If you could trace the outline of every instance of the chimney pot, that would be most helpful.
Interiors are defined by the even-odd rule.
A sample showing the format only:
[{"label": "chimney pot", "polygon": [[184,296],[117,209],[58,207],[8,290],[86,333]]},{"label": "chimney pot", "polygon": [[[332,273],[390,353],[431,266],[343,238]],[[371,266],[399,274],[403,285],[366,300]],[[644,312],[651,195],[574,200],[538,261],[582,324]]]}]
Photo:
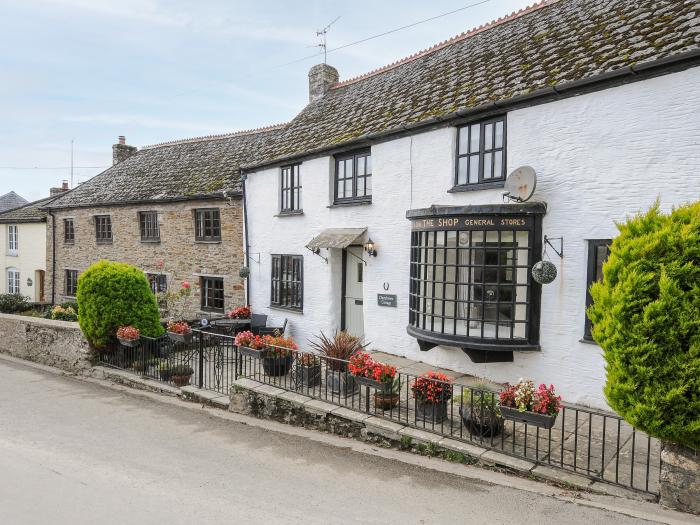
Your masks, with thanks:
[{"label": "chimney pot", "polygon": [[62,183],[62,189],[66,191],[69,189],[69,185],[68,180],[63,180]]},{"label": "chimney pot", "polygon": [[125,136],[118,136],[118,143],[112,146],[113,150],[113,166],[125,160],[134,154],[137,150],[136,146],[127,145],[125,140]]},{"label": "chimney pot", "polygon": [[324,63],[313,66],[309,72],[309,101],[312,102],[323,97],[327,93],[331,86],[339,81],[339,73],[334,67]]},{"label": "chimney pot", "polygon": [[63,179],[61,187],[54,187],[50,188],[50,196],[55,196],[68,191],[69,190],[68,181]]}]

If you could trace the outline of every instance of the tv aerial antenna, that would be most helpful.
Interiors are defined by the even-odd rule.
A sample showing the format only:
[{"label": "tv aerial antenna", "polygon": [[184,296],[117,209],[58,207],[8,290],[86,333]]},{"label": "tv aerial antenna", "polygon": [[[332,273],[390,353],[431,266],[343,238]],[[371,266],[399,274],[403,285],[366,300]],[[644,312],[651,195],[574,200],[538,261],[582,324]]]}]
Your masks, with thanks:
[{"label": "tv aerial antenna", "polygon": [[339,20],[341,16],[338,16],[326,26],[322,29],[316,31],[316,36],[321,38],[321,42],[316,45],[311,47],[318,47],[323,50],[324,58],[324,64],[328,63],[327,62],[327,34],[333,24]]},{"label": "tv aerial antenna", "polygon": [[505,191],[502,198],[521,203],[528,201],[534,193],[536,188],[537,178],[535,170],[529,166],[522,166],[517,168],[507,176],[504,186]]}]

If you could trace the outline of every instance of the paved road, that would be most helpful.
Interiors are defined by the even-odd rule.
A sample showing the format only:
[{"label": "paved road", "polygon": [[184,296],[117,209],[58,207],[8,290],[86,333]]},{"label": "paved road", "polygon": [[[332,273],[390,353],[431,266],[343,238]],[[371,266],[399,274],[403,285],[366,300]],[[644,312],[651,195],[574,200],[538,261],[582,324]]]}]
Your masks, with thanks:
[{"label": "paved road", "polygon": [[44,524],[251,524],[421,523],[556,524],[641,524],[639,520],[509,488],[493,486],[412,466],[224,420],[66,377],[58,376],[0,360],[0,523],[7,525]]}]

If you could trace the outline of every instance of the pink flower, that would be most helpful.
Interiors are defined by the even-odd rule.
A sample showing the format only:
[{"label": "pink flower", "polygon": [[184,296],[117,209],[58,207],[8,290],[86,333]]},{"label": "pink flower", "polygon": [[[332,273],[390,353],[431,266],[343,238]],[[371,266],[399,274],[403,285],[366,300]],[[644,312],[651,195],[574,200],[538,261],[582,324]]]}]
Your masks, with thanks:
[{"label": "pink flower", "polygon": [[186,281],[185,281],[181,284],[181,288],[185,289],[189,289],[190,287],[190,283]]},{"label": "pink flower", "polygon": [[162,260],[158,260],[157,262],[156,260],[156,265],[155,265],[157,269],[162,269],[164,266],[164,261]]}]

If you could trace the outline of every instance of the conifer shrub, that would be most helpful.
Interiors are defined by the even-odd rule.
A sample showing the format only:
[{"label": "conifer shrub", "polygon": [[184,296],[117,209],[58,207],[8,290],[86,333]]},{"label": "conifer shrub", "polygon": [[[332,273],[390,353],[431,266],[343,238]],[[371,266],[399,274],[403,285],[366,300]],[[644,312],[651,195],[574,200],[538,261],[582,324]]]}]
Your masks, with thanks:
[{"label": "conifer shrub", "polygon": [[610,406],[635,427],[661,439],[700,449],[700,202],[674,209],[669,215],[661,213],[657,204],[646,213],[629,219],[618,226],[619,234],[613,241],[609,257],[603,268],[604,281],[591,285],[593,303],[587,312],[593,324],[592,335],[604,351],[607,373],[605,393]]},{"label": "conifer shrub", "polygon": [[136,267],[123,263],[101,260],[91,266],[81,274],[78,280],[77,298],[79,307],[79,323],[82,331],[92,346],[98,350],[115,341],[115,333],[120,326],[130,325],[137,328],[143,336],[157,337],[165,333],[160,323],[159,309],[145,274]]}]

